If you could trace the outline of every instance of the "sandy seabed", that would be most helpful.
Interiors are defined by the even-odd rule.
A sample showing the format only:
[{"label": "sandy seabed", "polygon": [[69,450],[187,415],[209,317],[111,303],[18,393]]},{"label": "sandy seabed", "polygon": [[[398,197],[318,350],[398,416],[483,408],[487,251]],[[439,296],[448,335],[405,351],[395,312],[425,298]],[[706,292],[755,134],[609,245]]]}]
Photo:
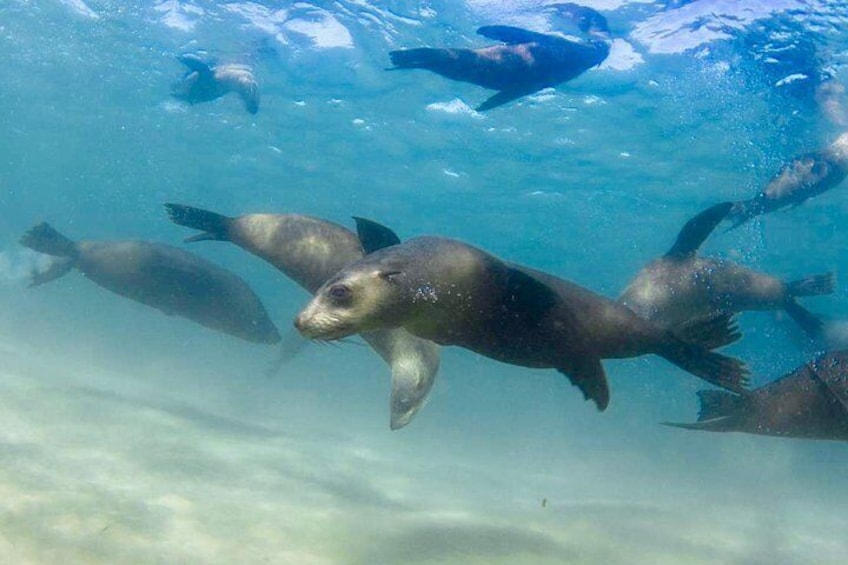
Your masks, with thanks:
[{"label": "sandy seabed", "polygon": [[[680,478],[628,473],[626,459],[569,460],[565,453],[563,467],[540,468],[514,458],[458,457],[463,448],[439,450],[439,440],[420,441],[427,431],[361,434],[327,418],[308,420],[314,397],[290,395],[280,401],[280,418],[232,416],[225,402],[178,387],[144,386],[123,376],[95,374],[39,356],[30,348],[0,346],[0,486],[0,563],[116,563],[445,564],[717,564],[841,563],[848,552],[848,516],[837,506],[823,513],[821,504],[805,505],[803,493],[780,502],[778,513],[769,501],[726,495],[717,498],[713,487],[687,486]],[[626,496],[607,496],[586,486],[612,476]]]}]

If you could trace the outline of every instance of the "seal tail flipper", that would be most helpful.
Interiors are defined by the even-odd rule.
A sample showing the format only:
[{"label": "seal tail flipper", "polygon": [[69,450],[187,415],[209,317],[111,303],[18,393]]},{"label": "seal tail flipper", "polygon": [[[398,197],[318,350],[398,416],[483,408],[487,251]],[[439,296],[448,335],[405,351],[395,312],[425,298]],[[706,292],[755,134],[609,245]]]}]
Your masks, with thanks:
[{"label": "seal tail flipper", "polygon": [[69,257],[54,257],[46,269],[39,271],[33,270],[30,275],[30,280],[28,286],[30,288],[44,284],[52,281],[63,276],[69,272],[73,266],[73,259]]},{"label": "seal tail flipper", "polygon": [[788,301],[784,306],[784,310],[789,316],[804,332],[809,337],[817,340],[824,338],[824,324],[823,320],[802,306],[793,299]]},{"label": "seal tail flipper", "polygon": [[383,248],[400,244],[401,240],[393,230],[376,222],[360,217],[353,217],[356,224],[357,232],[358,237],[362,245],[366,255]]},{"label": "seal tail flipper", "polygon": [[709,315],[692,319],[685,322],[674,328],[673,332],[684,341],[701,345],[710,350],[716,349],[733,343],[739,340],[742,335],[733,313],[723,313],[715,315]]},{"label": "seal tail flipper", "polygon": [[688,343],[670,332],[668,338],[657,354],[686,371],[715,385],[736,392],[744,392],[748,381],[749,372],[744,363],[740,360],[709,351],[704,345]]},{"label": "seal tail flipper", "polygon": [[76,246],[74,242],[57,231],[47,223],[43,222],[29,229],[20,239],[20,243],[25,246],[36,251],[50,255],[62,257],[75,258],[78,253]]},{"label": "seal tail flipper", "polygon": [[700,409],[697,423],[678,423],[664,422],[663,425],[686,429],[712,431],[731,431],[735,430],[732,416],[745,408],[746,398],[747,397],[723,391],[711,390],[702,390],[697,393],[700,404]]},{"label": "seal tail flipper", "polygon": [[684,258],[693,255],[717,226],[728,214],[735,205],[731,202],[725,202],[713,206],[701,212],[687,222],[681,230],[672,248],[664,255],[668,258]]},{"label": "seal tail flipper", "polygon": [[392,51],[389,54],[394,67],[387,70],[409,69],[420,68],[432,70],[450,62],[449,51],[444,49],[434,48],[415,48]]},{"label": "seal tail flipper", "polygon": [[832,294],[835,289],[835,276],[832,272],[823,274],[810,276],[794,281],[788,283],[788,293],[791,297],[814,296]]},{"label": "seal tail flipper", "polygon": [[170,203],[165,203],[165,207],[169,217],[174,223],[205,232],[185,239],[185,243],[210,240],[219,241],[229,241],[229,229],[232,218],[209,211],[189,206]]},{"label": "seal tail flipper", "polygon": [[604,411],[609,404],[610,394],[605,373],[599,358],[592,358],[590,359],[584,359],[578,364],[570,369],[556,369],[560,372],[568,377],[572,384],[578,387],[583,394],[586,400],[592,400],[596,405],[599,411]]}]

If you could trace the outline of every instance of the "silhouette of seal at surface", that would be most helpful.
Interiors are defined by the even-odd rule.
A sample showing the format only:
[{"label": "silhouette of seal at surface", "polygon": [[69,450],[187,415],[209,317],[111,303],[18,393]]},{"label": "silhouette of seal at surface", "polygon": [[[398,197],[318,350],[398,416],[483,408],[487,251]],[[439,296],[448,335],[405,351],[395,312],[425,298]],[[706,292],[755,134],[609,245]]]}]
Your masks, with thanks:
[{"label": "silhouette of seal at surface", "polygon": [[177,57],[189,69],[177,84],[172,88],[172,95],[191,104],[215,100],[231,92],[237,93],[243,101],[246,109],[249,113],[254,114],[258,113],[260,98],[258,85],[250,68],[244,65],[236,64],[228,64],[211,66],[195,55],[187,54]]},{"label": "silhouette of seal at surface", "polygon": [[826,354],[782,377],[770,383],[742,395],[715,390],[703,390],[698,392],[701,407],[697,423],[664,423],[669,426],[687,429],[720,432],[742,432],[754,434],[798,438],[848,441],[848,351],[839,351]]},{"label": "silhouette of seal at surface", "polygon": [[599,65],[609,55],[609,44],[605,40],[593,38],[581,43],[557,36],[535,32],[516,27],[496,25],[480,27],[476,32],[485,37],[503,42],[503,44],[475,49],[431,48],[419,48],[393,51],[389,54],[395,66],[388,70],[411,69],[426,69],[451,79],[475,84],[499,91],[475,109],[480,112],[489,110],[529,94],[573,79],[592,67]]}]

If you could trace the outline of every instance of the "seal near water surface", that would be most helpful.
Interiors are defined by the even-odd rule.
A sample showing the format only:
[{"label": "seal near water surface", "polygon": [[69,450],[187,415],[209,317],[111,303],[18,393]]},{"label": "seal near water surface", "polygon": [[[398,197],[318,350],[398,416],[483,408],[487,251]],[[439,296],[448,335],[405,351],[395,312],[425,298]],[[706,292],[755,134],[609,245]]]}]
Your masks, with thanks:
[{"label": "seal near water surface", "polygon": [[485,37],[503,42],[503,44],[474,49],[434,48],[417,48],[393,51],[389,53],[394,66],[388,70],[411,69],[426,69],[450,79],[472,83],[498,92],[475,109],[480,112],[492,109],[521,97],[575,78],[588,69],[602,63],[609,53],[609,45],[606,41],[594,38],[581,43],[555,35],[539,33],[516,27],[497,25],[480,27],[476,32]]},{"label": "seal near water surface", "polygon": [[[401,327],[418,336],[443,345],[456,345],[503,362],[531,368],[554,368],[565,374],[602,411],[609,402],[609,391],[601,360],[605,358],[622,358],[655,353],[713,384],[741,392],[747,372],[741,362],[710,351],[703,345],[689,342],[670,331],[642,319],[623,306],[572,283],[535,270],[505,262],[464,242],[438,237],[417,237],[401,244],[379,249],[351,264],[327,281],[294,321],[301,334],[312,339],[335,340],[363,331]],[[728,344],[739,337],[726,315],[689,328],[689,338]]]},{"label": "seal near water surface", "polygon": [[674,245],[665,255],[651,262],[640,271],[619,297],[619,301],[642,317],[672,328],[688,320],[723,312],[736,313],[748,310],[783,310],[811,337],[818,339],[822,331],[822,321],[798,303],[796,297],[830,294],[834,291],[835,278],[832,273],[810,276],[788,283],[775,277],[755,271],[723,259],[697,256],[697,251],[703,242],[733,207],[733,203],[725,202],[714,206],[700,213],[689,221],[681,230]]},{"label": "seal near water surface", "polygon": [[63,276],[74,267],[87,278],[107,290],[159,310],[165,314],[183,317],[210,328],[253,342],[270,344],[280,342],[280,336],[261,302],[245,281],[229,271],[183,250],[159,243],[139,241],[71,241],[47,224],[43,223],[32,228],[22,236],[20,243],[29,248],[58,258],[46,272],[34,275],[31,286],[42,284]]},{"label": "seal near water surface", "polygon": [[762,191],[752,199],[735,202],[726,218],[732,223],[730,229],[737,228],[753,217],[788,207],[797,207],[807,200],[841,184],[848,175],[848,132],[844,132],[830,145],[822,150],[798,156],[789,163],[783,166]]},{"label": "seal near water surface", "polygon": [[231,92],[237,93],[243,101],[246,110],[252,114],[256,114],[259,108],[260,96],[257,82],[250,68],[246,65],[230,64],[211,66],[195,55],[191,54],[185,54],[178,57],[179,61],[188,67],[188,72],[172,87],[172,95],[191,104],[211,101],[221,97]]},{"label": "seal near water surface", "polygon": [[743,395],[738,395],[722,391],[704,390],[698,393],[701,407],[697,423],[664,423],[670,426],[687,429],[720,432],[742,432],[754,434],[798,438],[848,441],[848,351],[829,352],[798,368],[791,373]]},{"label": "seal near water surface", "polygon": [[[268,262],[311,294],[315,293],[325,281],[348,264],[363,257],[363,249],[356,234],[340,225],[314,217],[294,214],[249,214],[236,217],[230,217],[194,207],[170,203],[165,206],[171,220],[180,225],[203,231],[198,235],[187,238],[187,242],[210,240],[229,241]],[[391,411],[390,428],[397,429],[407,425],[426,401],[438,371],[440,355],[438,346],[432,342],[414,336],[402,329],[387,329],[361,333],[363,338],[392,369]],[[384,231],[384,244],[399,243]]]}]

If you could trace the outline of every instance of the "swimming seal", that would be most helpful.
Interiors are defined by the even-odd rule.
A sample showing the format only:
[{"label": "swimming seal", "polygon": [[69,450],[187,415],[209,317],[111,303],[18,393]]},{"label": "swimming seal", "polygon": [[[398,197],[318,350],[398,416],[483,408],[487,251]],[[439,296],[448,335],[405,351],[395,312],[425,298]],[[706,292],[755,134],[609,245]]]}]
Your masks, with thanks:
[{"label": "swimming seal", "polygon": [[260,96],[257,82],[250,68],[245,65],[235,64],[230,64],[211,66],[192,54],[178,56],[178,60],[188,67],[188,72],[172,87],[172,95],[191,104],[215,100],[231,92],[237,93],[243,101],[246,110],[252,114],[256,114],[259,108]]},{"label": "swimming seal", "polygon": [[[170,203],[165,205],[168,215],[175,223],[205,232],[185,240],[191,242],[207,240],[228,241],[265,260],[312,294],[328,279],[345,266],[363,256],[363,249],[356,234],[340,225],[317,218],[293,214],[249,214],[236,217],[230,217],[193,207]],[[436,344],[416,337],[401,329],[393,329],[362,333],[362,337],[392,369],[391,416],[390,427],[396,430],[408,424],[425,402],[433,385],[439,366],[439,349]],[[388,239],[382,242],[387,245],[400,240]]]},{"label": "swimming seal", "polygon": [[[609,392],[601,359],[630,357],[654,352],[684,369],[719,386],[742,391],[746,372],[741,362],[709,351],[703,345],[688,343],[670,331],[642,319],[628,309],[575,284],[535,270],[505,262],[481,250],[459,241],[440,237],[419,237],[376,251],[342,269],[318,290],[310,303],[298,315],[294,324],[306,338],[336,340],[361,331],[401,327],[420,337],[445,345],[456,345],[503,362],[532,368],[554,368],[565,374],[602,411],[608,404]],[[739,337],[724,317],[722,329],[728,342]],[[692,333],[697,335],[708,326],[715,333],[712,321]]]},{"label": "swimming seal", "polygon": [[701,405],[697,423],[665,423],[665,425],[687,429],[720,432],[743,432],[753,434],[797,438],[848,441],[848,351],[838,351],[825,354],[770,383],[742,395],[712,390],[699,391],[698,395]]},{"label": "swimming seal", "polygon": [[420,48],[393,51],[389,53],[394,67],[388,70],[409,69],[426,69],[450,79],[471,83],[499,91],[475,109],[480,112],[489,110],[521,97],[575,78],[591,67],[599,65],[609,55],[609,45],[605,40],[593,39],[583,42],[572,41],[558,36],[534,32],[512,26],[485,26],[478,29],[477,33],[485,37],[503,42],[503,44],[476,49]]},{"label": "swimming seal", "polygon": [[830,294],[834,291],[835,279],[832,273],[811,276],[792,282],[785,282],[775,277],[752,270],[724,259],[697,256],[697,252],[702,243],[733,207],[733,203],[725,202],[711,207],[692,218],[681,230],[674,245],[664,256],[656,259],[643,268],[624,290],[618,301],[642,317],[670,327],[674,327],[689,320],[721,312],[735,313],[748,310],[784,310],[811,337],[817,338],[821,335],[822,321],[797,303],[796,297]]},{"label": "swimming seal", "polygon": [[91,281],[112,292],[157,309],[166,314],[187,318],[202,325],[252,342],[269,344],[280,342],[280,336],[261,302],[245,281],[229,271],[183,250],[159,243],[140,241],[71,241],[47,224],[43,223],[30,229],[20,239],[21,244],[39,252],[59,257],[48,271],[34,275],[31,286],[42,284],[60,277],[75,268]]},{"label": "swimming seal", "polygon": [[751,218],[787,207],[797,207],[807,200],[841,184],[848,175],[848,131],[838,137],[831,145],[819,151],[798,156],[789,163],[783,166],[760,193],[751,199],[735,202],[727,218],[731,223],[730,230],[740,226]]}]

